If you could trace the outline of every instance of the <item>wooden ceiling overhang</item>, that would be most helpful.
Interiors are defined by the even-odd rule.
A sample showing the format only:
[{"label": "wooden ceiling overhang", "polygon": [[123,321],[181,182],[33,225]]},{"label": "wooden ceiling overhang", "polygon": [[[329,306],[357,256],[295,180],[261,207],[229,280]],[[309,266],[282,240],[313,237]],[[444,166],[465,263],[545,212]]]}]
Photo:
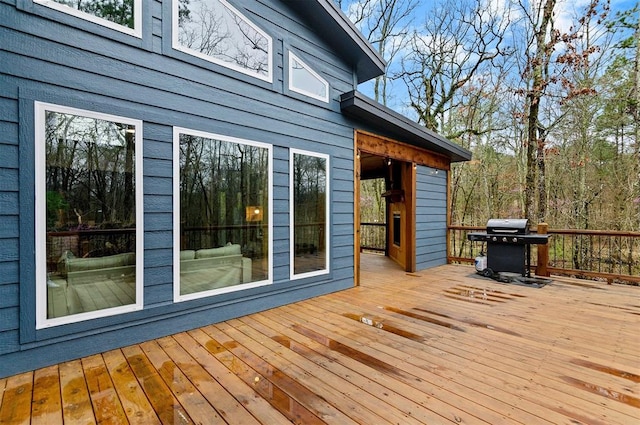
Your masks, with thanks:
[{"label": "wooden ceiling overhang", "polygon": [[449,170],[452,162],[469,161],[472,153],[440,135],[427,129],[356,91],[352,91],[341,96],[341,109],[343,113],[356,121],[356,125],[366,129],[357,129],[355,133],[357,154],[360,154],[361,178],[365,179],[370,178],[383,177],[388,159],[413,163],[443,170]]},{"label": "wooden ceiling overhang", "polygon": [[356,137],[357,153],[360,157],[361,175],[361,179],[381,178],[385,176],[388,165],[388,161],[401,161],[443,170],[449,170],[451,161],[448,157],[389,138],[360,130],[356,130],[355,137]]}]

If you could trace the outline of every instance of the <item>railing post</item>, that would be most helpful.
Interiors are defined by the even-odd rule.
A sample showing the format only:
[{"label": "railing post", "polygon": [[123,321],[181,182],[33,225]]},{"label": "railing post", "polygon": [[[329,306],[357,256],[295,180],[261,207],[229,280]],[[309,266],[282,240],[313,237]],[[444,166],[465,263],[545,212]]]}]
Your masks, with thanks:
[{"label": "railing post", "polygon": [[[541,276],[549,277],[550,273],[548,270],[549,253],[549,249],[548,244],[537,245],[537,260],[536,275]],[[537,227],[537,234],[548,234],[548,223],[539,223]]]}]

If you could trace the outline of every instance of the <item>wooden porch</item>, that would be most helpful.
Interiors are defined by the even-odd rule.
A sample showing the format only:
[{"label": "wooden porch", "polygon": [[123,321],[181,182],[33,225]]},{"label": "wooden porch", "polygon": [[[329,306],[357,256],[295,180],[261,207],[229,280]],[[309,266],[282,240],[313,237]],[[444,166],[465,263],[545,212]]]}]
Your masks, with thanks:
[{"label": "wooden porch", "polygon": [[540,289],[502,284],[475,275],[473,267],[449,265],[414,274],[404,273],[382,256],[363,255],[360,287],[191,331],[15,376],[0,380],[0,424],[87,424],[91,423],[186,424],[367,424],[640,424],[640,288],[560,278]]}]

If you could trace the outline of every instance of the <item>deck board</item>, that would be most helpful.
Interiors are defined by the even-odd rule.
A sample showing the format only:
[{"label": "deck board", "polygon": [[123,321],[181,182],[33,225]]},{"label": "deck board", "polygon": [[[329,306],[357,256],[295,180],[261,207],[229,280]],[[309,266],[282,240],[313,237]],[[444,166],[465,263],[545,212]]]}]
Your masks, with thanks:
[{"label": "deck board", "polygon": [[82,364],[87,386],[91,400],[95,417],[98,424],[113,425],[124,424],[128,424],[128,421],[113,385],[111,378],[101,355],[95,355],[83,359]]},{"label": "deck board", "polygon": [[60,383],[61,387],[63,414],[64,423],[96,424],[95,417],[84,374],[81,360],[74,360],[59,365]]},{"label": "deck board", "polygon": [[164,424],[183,424],[188,425],[194,423],[189,416],[185,407],[180,404],[162,378],[159,371],[155,369],[145,354],[140,346],[123,347],[122,351],[138,381],[140,382],[145,393],[160,420]]},{"label": "deck board", "polygon": [[408,275],[382,257],[363,255],[362,286],[351,289],[27,373],[0,379],[0,424],[66,424],[85,423],[278,425],[283,424],[507,424],[626,425],[640,422],[640,288],[557,277],[542,289],[502,284],[477,276],[471,267],[448,265]]},{"label": "deck board", "polygon": [[34,386],[32,398],[31,425],[55,425],[62,424],[62,405],[58,365],[53,366],[37,370],[34,374]]},{"label": "deck board", "polygon": [[[542,423],[550,423],[537,416],[538,405],[529,405],[530,412],[524,409],[514,413],[514,404],[522,402],[518,397],[502,391],[500,387],[491,387],[483,382],[484,377],[474,373],[470,374],[457,370],[457,363],[446,358],[446,353],[431,354],[423,350],[420,345],[413,342],[398,340],[389,344],[389,340],[394,338],[390,336],[386,341],[386,345],[394,349],[396,356],[400,353],[409,354],[412,358],[408,360],[400,359],[408,362],[422,370],[428,370],[435,378],[431,378],[432,384],[464,396],[468,394],[466,399],[459,404],[468,403],[470,398],[476,403],[482,404],[509,417],[515,416],[520,421],[527,424]],[[442,366],[436,369],[432,366],[439,362]],[[394,322],[383,320],[383,326]],[[496,397],[496,392],[501,393],[501,397]],[[452,400],[446,396],[442,399]],[[375,346],[376,351],[381,347]],[[494,420],[489,418],[485,419]]]},{"label": "deck board", "polygon": [[6,381],[6,386],[0,410],[0,424],[23,425],[21,424],[29,425],[30,421],[31,403],[31,396],[33,388],[33,372],[29,372],[10,377]]},{"label": "deck board", "polygon": [[[340,344],[339,352],[350,356],[355,351],[355,355],[364,357],[363,362],[378,364],[378,369],[394,375],[396,379],[411,386],[414,390],[426,395],[430,398],[429,404],[439,403],[441,409],[450,412],[446,417],[457,422],[482,421],[476,423],[483,423],[494,424],[507,422],[507,417],[490,405],[488,400],[479,401],[478,398],[483,398],[480,393],[474,393],[475,400],[471,400],[458,388],[456,384],[429,372],[429,363],[423,362],[414,353],[406,349],[410,341],[393,344],[388,344],[392,336],[385,336],[383,342],[376,328],[351,323],[334,316],[316,312],[313,320],[302,325],[316,334],[319,339],[328,332],[334,335],[333,340]],[[299,311],[298,314],[313,314],[312,309],[305,307],[304,311]],[[323,321],[321,326],[314,323]],[[354,351],[353,347],[359,347]]]},{"label": "deck board", "polygon": [[196,388],[189,379],[170,357],[166,354],[157,341],[149,341],[141,344],[141,348],[173,394],[192,420],[197,424],[202,423],[208,423],[214,425],[223,424],[225,423],[216,410]]},{"label": "deck board", "polygon": [[[424,400],[422,396],[410,386],[399,382],[386,374],[379,372],[351,357],[341,355],[325,345],[292,330],[290,326],[279,317],[270,317],[269,312],[257,316],[249,317],[240,319],[246,322],[264,324],[280,331],[280,335],[276,338],[284,346],[332,372],[340,375],[350,382],[361,383],[361,388],[369,394],[374,401],[379,400],[386,403],[379,406],[386,409],[389,404],[420,423],[444,423],[444,418],[423,405]],[[406,423],[411,423],[409,419]]]},{"label": "deck board", "polygon": [[106,366],[112,379],[114,387],[128,420],[131,425],[157,425],[161,423],[149,400],[146,396],[121,350],[113,350],[102,354]]},{"label": "deck board", "polygon": [[[562,392],[567,389],[565,381],[557,384],[552,380],[554,375],[545,375],[545,369],[557,361],[555,354],[550,357],[547,352],[532,352],[531,347],[521,348],[515,337],[505,334],[491,337],[491,330],[483,330],[484,335],[478,338],[470,337],[465,333],[459,335],[453,332],[440,331],[433,326],[428,331],[434,337],[429,344],[429,351],[419,346],[415,349],[410,349],[411,342],[407,341],[403,351],[412,353],[418,358],[426,358],[427,364],[437,364],[442,367],[432,371],[437,374],[444,373],[447,378],[455,381],[458,374],[464,376],[463,382],[470,383],[479,378],[480,382],[475,382],[470,386],[477,391],[484,389],[488,395],[506,397],[510,398],[514,395],[525,400],[531,396],[530,402],[535,405],[541,398],[562,399],[571,399]],[[532,389],[526,379],[519,379],[530,375],[530,365],[536,366],[536,372],[544,382],[544,388]],[[594,410],[594,407],[577,400],[579,409]],[[508,374],[508,379],[498,379],[494,377]],[[514,341],[512,346],[504,342],[510,338]],[[482,352],[478,352],[478,346],[487,346]],[[571,373],[561,368],[561,373]],[[465,364],[466,368],[459,368],[460,364]],[[502,390],[506,387],[510,390],[506,393]],[[570,362],[560,363],[571,366]],[[446,373],[451,370],[456,372],[452,374]],[[463,321],[457,326],[465,326]],[[628,418],[624,418],[621,423],[625,423]],[[557,387],[561,391],[553,391]],[[545,363],[545,368],[540,367]],[[336,304],[334,298],[332,304]]]},{"label": "deck board", "polygon": [[[286,370],[288,374],[304,384],[307,389],[317,394],[322,394],[324,398],[341,411],[359,423],[404,423],[405,417],[397,413],[393,407],[382,409],[369,397],[359,397],[355,396],[362,390],[352,383],[336,376],[325,369],[305,359],[291,350],[287,349],[267,335],[239,321],[230,321],[229,325],[234,327],[226,331],[237,341],[244,341],[249,349],[259,355],[275,359],[270,363],[278,369]],[[239,331],[244,335],[239,335]]]}]

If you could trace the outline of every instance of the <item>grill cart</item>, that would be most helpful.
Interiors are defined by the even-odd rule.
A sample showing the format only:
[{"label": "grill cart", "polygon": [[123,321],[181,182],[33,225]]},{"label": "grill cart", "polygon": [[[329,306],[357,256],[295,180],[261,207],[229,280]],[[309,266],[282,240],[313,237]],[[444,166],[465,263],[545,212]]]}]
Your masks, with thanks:
[{"label": "grill cart", "polygon": [[547,244],[549,235],[530,234],[528,219],[491,219],[487,221],[486,232],[477,232],[469,233],[466,237],[471,241],[486,242],[487,255],[486,260],[486,268],[477,271],[482,275],[501,281],[523,283],[532,285],[549,283],[549,279],[534,278],[530,277],[530,246],[536,244]]}]

